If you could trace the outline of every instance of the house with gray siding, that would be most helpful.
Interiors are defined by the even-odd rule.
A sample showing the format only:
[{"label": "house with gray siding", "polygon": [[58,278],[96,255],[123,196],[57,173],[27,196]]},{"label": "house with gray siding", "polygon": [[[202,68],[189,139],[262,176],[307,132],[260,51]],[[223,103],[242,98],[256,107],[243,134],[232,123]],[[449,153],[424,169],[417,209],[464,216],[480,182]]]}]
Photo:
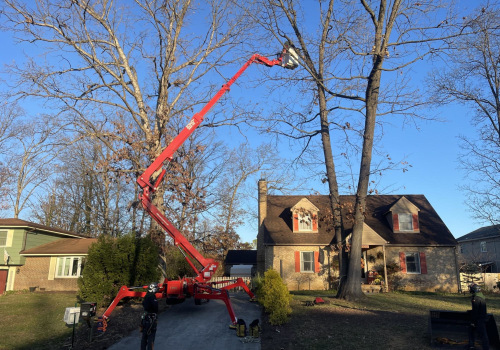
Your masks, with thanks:
[{"label": "house with gray siding", "polygon": [[466,264],[471,263],[476,264],[480,267],[482,272],[496,273],[500,273],[500,225],[490,225],[478,229],[456,239],[459,245],[459,259],[462,264]]}]

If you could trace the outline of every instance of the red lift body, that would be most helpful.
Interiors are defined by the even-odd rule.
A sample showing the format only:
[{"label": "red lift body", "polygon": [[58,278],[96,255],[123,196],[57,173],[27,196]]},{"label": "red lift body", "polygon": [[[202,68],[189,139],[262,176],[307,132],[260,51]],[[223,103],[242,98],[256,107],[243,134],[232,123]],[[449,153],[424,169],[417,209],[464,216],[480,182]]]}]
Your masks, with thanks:
[{"label": "red lift body", "polygon": [[[297,57],[292,47],[286,45],[276,59],[272,60],[258,54],[254,54],[199,112],[195,114],[189,122],[174,140],[168,145],[151,165],[136,180],[143,190],[139,197],[143,207],[151,216],[172,238],[175,244],[183,253],[187,261],[196,273],[196,277],[187,277],[176,280],[166,280],[159,285],[159,290],[156,294],[157,299],[166,299],[173,302],[182,302],[188,297],[194,297],[196,304],[201,303],[201,300],[218,299],[225,302],[232,324],[236,326],[237,320],[227,291],[237,287],[243,288],[252,300],[254,296],[242,278],[227,281],[215,282],[209,282],[218,267],[219,263],[213,259],[203,257],[186,238],[165,216],[152,202],[152,195],[157,189],[165,174],[164,163],[171,161],[174,154],[177,150],[190,136],[203,121],[204,117],[225,93],[229,91],[231,86],[252,63],[262,64],[269,67],[279,65],[285,68],[293,69],[297,67]],[[112,312],[122,298],[133,297],[144,297],[147,293],[136,289],[147,289],[147,286],[135,287],[122,286],[113,301],[103,314],[102,320],[105,324]],[[216,284],[224,284],[229,282],[234,282],[218,289]],[[152,178],[157,171],[160,172],[152,184]],[[199,262],[200,270],[192,261]]]}]

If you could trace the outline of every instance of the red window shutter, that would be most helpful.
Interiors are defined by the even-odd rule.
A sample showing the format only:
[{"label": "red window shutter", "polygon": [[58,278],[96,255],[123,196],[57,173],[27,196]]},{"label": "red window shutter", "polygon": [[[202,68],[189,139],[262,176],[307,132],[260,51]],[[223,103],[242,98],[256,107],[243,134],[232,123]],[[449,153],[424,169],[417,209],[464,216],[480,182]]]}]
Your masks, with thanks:
[{"label": "red window shutter", "polygon": [[295,272],[300,272],[300,253],[299,251],[295,251]]},{"label": "red window shutter", "polygon": [[415,231],[419,230],[419,225],[418,214],[413,214],[413,230]]},{"label": "red window shutter", "polygon": [[406,273],[407,272],[406,265],[405,254],[404,252],[400,252],[399,254],[400,260],[400,268],[402,273]]},{"label": "red window shutter", "polygon": [[295,232],[299,231],[299,229],[298,214],[296,213],[294,214],[293,215],[293,231]]},{"label": "red window shutter", "polygon": [[393,214],[393,231],[399,231],[399,219],[398,214]]},{"label": "red window shutter", "polygon": [[312,227],[313,231],[318,231],[318,218],[316,214],[315,213],[312,217]]},{"label": "red window shutter", "polygon": [[425,252],[420,252],[420,262],[421,274],[427,274],[427,268]]},{"label": "red window shutter", "polygon": [[318,250],[317,252],[316,250],[314,253],[314,259],[315,273],[319,273],[320,271],[319,254]]}]

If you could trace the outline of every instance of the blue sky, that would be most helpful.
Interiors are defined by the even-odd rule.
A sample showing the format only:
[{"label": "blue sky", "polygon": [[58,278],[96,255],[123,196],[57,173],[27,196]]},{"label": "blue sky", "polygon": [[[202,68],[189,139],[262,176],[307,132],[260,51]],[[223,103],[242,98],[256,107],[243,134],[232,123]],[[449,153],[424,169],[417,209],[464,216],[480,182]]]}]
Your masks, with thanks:
[{"label": "blue sky", "polygon": [[[441,108],[437,113],[443,122],[421,122],[418,129],[398,124],[385,128],[385,134],[383,142],[384,149],[390,150],[392,159],[406,159],[411,165],[409,172],[393,171],[385,174],[379,187],[389,186],[394,189],[391,193],[404,194],[424,194],[456,238],[485,225],[476,222],[472,219],[465,203],[465,195],[458,187],[467,183],[464,172],[459,169],[457,159],[459,152],[459,143],[458,136],[463,135],[472,136],[475,130],[471,127],[469,117],[470,111],[462,107],[452,105]],[[9,33],[0,32],[0,38],[2,45],[0,52],[0,64],[4,65],[21,56],[23,47],[14,45]],[[250,225],[246,225],[238,231],[243,240],[251,242],[256,236],[256,222]],[[234,66],[234,72],[240,67]],[[255,182],[255,194],[258,188]],[[246,71],[245,75],[252,74]]]},{"label": "blue sky", "polygon": [[394,128],[387,133],[384,144],[393,154],[395,158],[404,157],[412,165],[408,172],[393,172],[385,176],[382,180],[384,184],[395,184],[396,189],[401,185],[401,190],[395,192],[405,194],[424,194],[453,234],[457,238],[483,226],[473,221],[465,203],[466,197],[459,187],[467,182],[464,171],[460,169],[457,158],[460,151],[458,136],[472,136],[475,131],[471,128],[468,116],[469,112],[465,109],[450,105],[441,109],[440,118],[445,120],[441,122],[432,122],[422,123],[419,130],[411,128]]},{"label": "blue sky", "polygon": [[[391,158],[395,160],[405,159],[411,166],[408,171],[396,170],[385,172],[378,186],[379,189],[388,189],[380,194],[424,194],[455,237],[460,237],[480,227],[489,225],[475,222],[472,218],[465,203],[466,197],[459,187],[467,183],[466,173],[459,168],[458,157],[460,150],[458,136],[473,136],[475,132],[470,123],[469,117],[470,111],[461,106],[450,105],[438,109],[439,118],[443,121],[423,121],[418,124],[419,129],[405,125],[398,124],[384,127],[385,134],[382,142],[384,149],[390,152]],[[256,222],[241,228],[238,232],[244,241],[251,241],[255,238],[257,226]],[[257,184],[249,184],[254,186],[256,195]],[[327,193],[324,187],[320,193]],[[254,208],[257,209],[257,204],[255,199]]]},{"label": "blue sky", "polygon": [[[416,127],[397,120],[388,125],[384,125],[384,136],[381,144],[394,161],[405,160],[411,165],[408,171],[394,170],[385,172],[376,188],[382,190],[381,194],[424,194],[456,239],[480,227],[490,225],[475,222],[472,218],[467,206],[465,193],[459,187],[466,184],[467,180],[465,172],[459,168],[458,157],[460,152],[459,141],[459,136],[473,137],[476,131],[471,124],[470,118],[472,111],[463,106],[455,104],[451,104],[438,108],[431,108],[423,114],[435,117],[434,121],[419,121]],[[244,241],[250,242],[256,238],[257,224],[256,220],[239,228],[238,232]],[[314,189],[326,194],[326,187],[320,184],[319,179]],[[230,138],[241,141],[243,137],[236,132],[229,132]],[[253,186],[256,196],[258,175],[249,186]],[[256,213],[257,207],[257,200],[252,197],[251,203]],[[286,140],[282,140],[280,147],[287,149]],[[415,74],[425,76],[426,72],[418,70]],[[243,93],[234,88],[231,94]],[[248,75],[254,74],[253,69],[249,67]],[[308,191],[296,194],[310,194]],[[242,75],[241,80],[249,79]],[[276,90],[276,94],[282,93]]]}]

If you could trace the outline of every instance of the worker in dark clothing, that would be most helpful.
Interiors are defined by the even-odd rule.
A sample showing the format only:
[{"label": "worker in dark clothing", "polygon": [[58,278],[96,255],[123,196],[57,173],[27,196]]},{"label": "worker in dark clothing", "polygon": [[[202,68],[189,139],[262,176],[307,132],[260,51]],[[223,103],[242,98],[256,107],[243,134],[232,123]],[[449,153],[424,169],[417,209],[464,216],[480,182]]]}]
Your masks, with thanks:
[{"label": "worker in dark clothing", "polygon": [[487,333],[486,328],[486,324],[487,310],[486,305],[485,298],[478,285],[473,282],[469,287],[469,291],[473,294],[471,300],[472,305],[471,316],[471,323],[469,329],[469,349],[475,349],[475,332],[477,331],[481,337],[482,347],[483,350],[489,350],[489,342]]},{"label": "worker in dark clothing", "polygon": [[141,330],[142,334],[141,345],[141,350],[153,350],[157,326],[158,301],[155,294],[158,292],[158,284],[154,282],[148,286],[148,290],[142,302],[144,310],[144,313],[141,320]]}]

